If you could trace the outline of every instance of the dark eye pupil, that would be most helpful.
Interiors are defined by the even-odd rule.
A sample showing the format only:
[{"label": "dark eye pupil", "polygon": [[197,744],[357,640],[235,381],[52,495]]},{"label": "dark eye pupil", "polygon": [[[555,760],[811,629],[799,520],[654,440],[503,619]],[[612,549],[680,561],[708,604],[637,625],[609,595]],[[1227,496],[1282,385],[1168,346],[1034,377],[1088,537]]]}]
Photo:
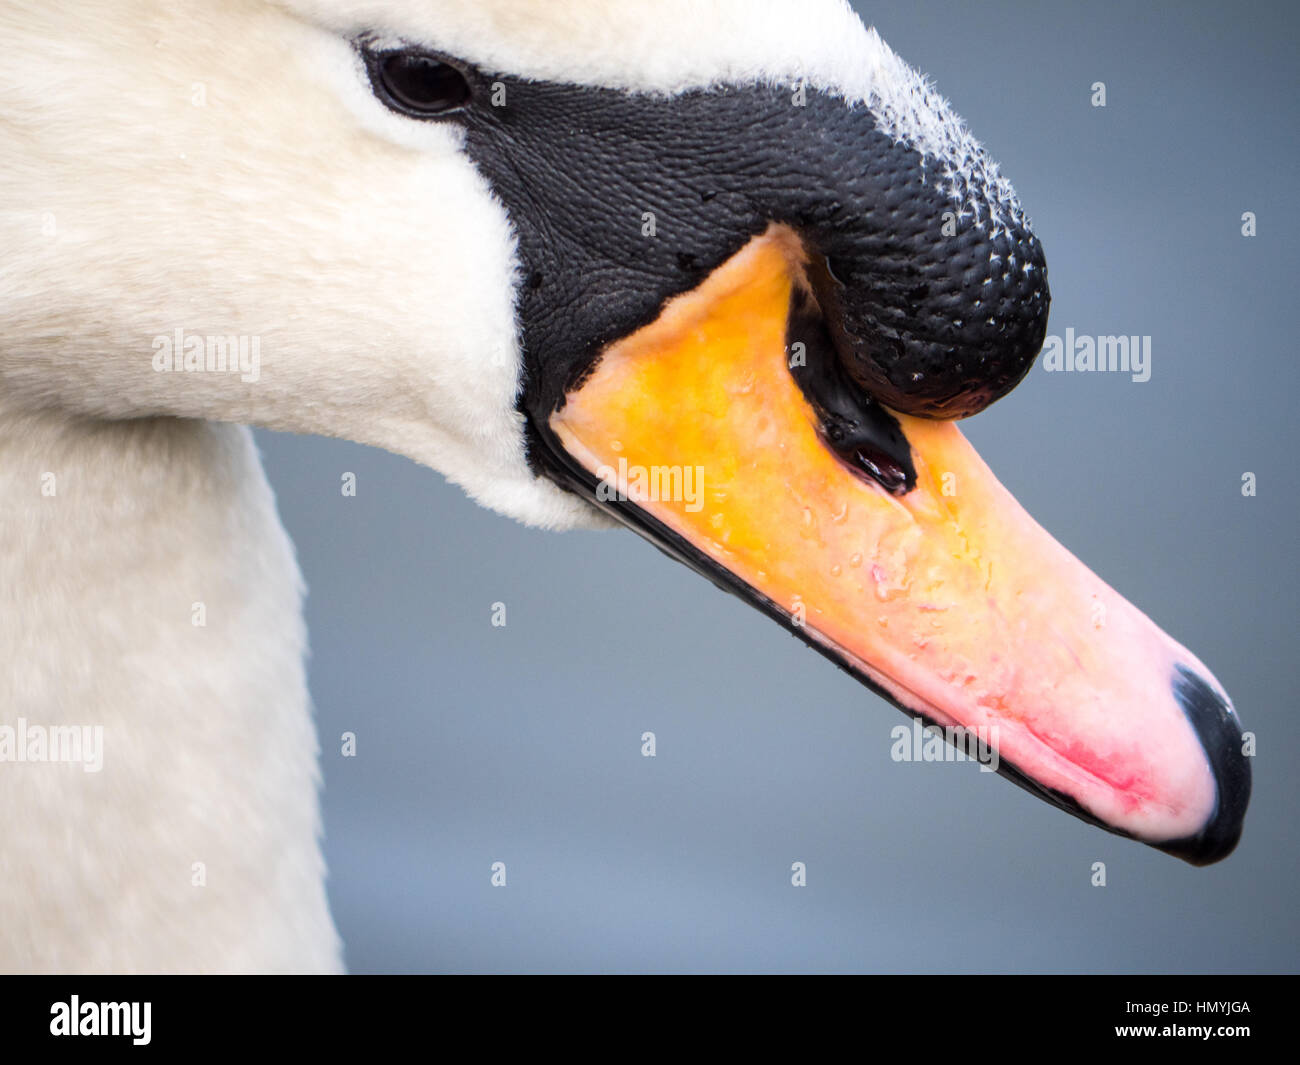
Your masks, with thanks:
[{"label": "dark eye pupil", "polygon": [[429,56],[417,53],[396,53],[381,58],[379,72],[383,87],[396,103],[402,107],[421,114],[432,114],[454,109],[464,103],[469,94],[469,88],[462,74],[453,67]]}]

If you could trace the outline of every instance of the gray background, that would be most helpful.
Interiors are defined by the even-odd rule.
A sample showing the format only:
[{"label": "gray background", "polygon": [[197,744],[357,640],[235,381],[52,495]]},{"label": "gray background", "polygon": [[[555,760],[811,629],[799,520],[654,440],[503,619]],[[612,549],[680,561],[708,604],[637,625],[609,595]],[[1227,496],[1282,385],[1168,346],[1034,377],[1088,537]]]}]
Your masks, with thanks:
[{"label": "gray background", "polygon": [[[1294,697],[1297,501],[1294,452],[1297,120],[1296,19],[1288,5],[873,4],[863,15],[906,60],[930,73],[1013,180],[1047,249],[1053,297],[1050,332],[1152,334],[1152,379],[1034,372],[1015,393],[964,427],[990,465],[1033,514],[1071,550],[1210,664],[1259,738],[1253,805],[1240,849],[1224,864],[1202,870],[1084,825],[969,764],[893,764],[888,730],[905,718],[775,626],[626,532],[545,534],[481,511],[438,476],[402,458],[334,441],[258,434],[310,588],[311,682],[322,738],[329,892],[353,971],[566,971],[1245,971],[1297,969],[1297,752],[1300,728]],[[358,757],[339,757],[339,734],[357,732]],[[508,862],[508,887],[489,886],[489,865]],[[658,758],[639,756],[642,731],[657,732]],[[807,862],[809,886],[790,887],[792,861]],[[357,472],[358,498],[341,498],[339,476]],[[1108,887],[1090,886],[1092,861],[1107,862]],[[1244,210],[1258,213],[1258,237],[1239,235]],[[1241,497],[1242,471],[1258,474],[1259,496]],[[489,625],[490,604],[507,603],[508,627]],[[1089,106],[1090,85],[1106,82],[1108,107]]]}]

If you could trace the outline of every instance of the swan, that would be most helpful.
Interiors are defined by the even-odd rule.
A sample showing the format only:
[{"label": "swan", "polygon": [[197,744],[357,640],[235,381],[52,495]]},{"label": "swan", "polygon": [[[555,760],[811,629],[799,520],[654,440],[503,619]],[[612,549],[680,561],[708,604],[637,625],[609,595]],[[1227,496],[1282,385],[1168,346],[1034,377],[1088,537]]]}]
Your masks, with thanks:
[{"label": "swan", "polygon": [[1010,184],[942,97],[839,0],[118,0],[9,0],[0,12],[0,732],[0,968],[10,971],[341,971],[343,955],[324,892],[316,739],[305,677],[301,576],[247,426],[339,437],[396,452],[442,473],[485,507],[541,529],[625,526],[769,615],[907,713],[996,753],[1004,775],[1072,814],[1200,865],[1226,857],[1238,840],[1251,786],[1236,710],[1209,670],[1051,539],[996,481],[955,426],[1016,386],[1043,344],[1049,303],[1045,255]]}]

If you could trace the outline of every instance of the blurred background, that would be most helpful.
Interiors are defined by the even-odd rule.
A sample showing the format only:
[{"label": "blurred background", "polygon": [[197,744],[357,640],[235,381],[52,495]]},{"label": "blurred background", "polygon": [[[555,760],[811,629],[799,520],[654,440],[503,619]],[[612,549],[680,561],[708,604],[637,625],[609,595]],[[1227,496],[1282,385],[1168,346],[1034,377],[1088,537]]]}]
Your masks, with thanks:
[{"label": "blurred background", "polygon": [[[626,532],[549,534],[526,529],[477,507],[438,475],[390,454],[323,439],[257,434],[310,590],[311,681],[322,745],[329,894],[352,971],[979,971],[1178,972],[1295,971],[1300,950],[1300,774],[1286,760],[1300,747],[1293,670],[1297,614],[1296,307],[1297,9],[1291,5],[908,2],[857,5],[895,51],[933,78],[1013,181],[1047,250],[1053,300],[1049,333],[1151,335],[1151,376],[1032,372],[1020,389],[963,427],[1000,479],[1051,533],[1211,667],[1258,738],[1253,805],[1237,853],[1203,870],[1083,824],[969,763],[892,763],[889,730],[907,719],[769,621]],[[357,473],[357,498],[340,496],[342,472]],[[807,887],[790,886],[792,862],[807,863]],[[657,734],[657,757],[640,756],[642,732]],[[1106,862],[1107,887],[1091,886],[1092,862]],[[495,861],[507,863],[507,887],[490,886]],[[344,731],[356,733],[356,757],[339,755]],[[1257,475],[1257,496],[1242,497],[1242,473]],[[491,626],[493,603],[506,604],[507,626]],[[1245,211],[1256,213],[1257,236],[1242,237]],[[1106,107],[1091,106],[1096,81],[1106,83]]]}]

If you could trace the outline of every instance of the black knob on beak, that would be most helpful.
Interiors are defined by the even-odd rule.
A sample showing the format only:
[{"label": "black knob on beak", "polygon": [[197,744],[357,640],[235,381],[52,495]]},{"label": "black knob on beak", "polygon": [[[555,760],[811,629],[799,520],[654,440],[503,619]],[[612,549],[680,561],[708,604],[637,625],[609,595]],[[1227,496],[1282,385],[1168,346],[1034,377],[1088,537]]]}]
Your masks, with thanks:
[{"label": "black knob on beak", "polygon": [[839,132],[825,172],[833,179],[813,194],[835,209],[818,211],[813,203],[801,205],[795,216],[813,223],[802,227],[807,243],[820,257],[812,276],[847,373],[873,398],[896,410],[919,416],[953,418],[973,415],[1011,390],[1029,370],[1045,338],[1050,299],[1044,253],[1005,181],[982,152],[968,160],[962,175],[909,147],[889,141],[860,112],[826,116]]},{"label": "black knob on beak", "polygon": [[914,247],[906,259],[885,258],[896,270],[881,270],[879,258],[860,265],[851,258],[828,256],[820,300],[837,311],[829,316],[844,366],[855,382],[878,401],[907,414],[954,419],[975,414],[1010,391],[1027,374],[1045,339],[1050,299],[1042,246],[1026,228],[990,232],[992,226],[969,226],[925,249],[918,244],[933,237],[914,233],[901,237]]},{"label": "black knob on beak", "polygon": [[798,103],[780,86],[721,87],[663,98],[500,77],[510,105],[466,110],[467,150],[510,210],[523,270],[520,311],[527,375],[523,407],[542,422],[611,342],[656,318],[667,299],[693,288],[753,237],[775,222],[799,233],[813,260],[815,292],[849,379],[869,397],[904,413],[944,418],[971,415],[1008,391],[1026,374],[1044,339],[1049,301],[1044,257],[1007,182],[954,115],[938,109],[930,123],[944,133],[935,143],[902,140],[868,104],[810,91]]}]

